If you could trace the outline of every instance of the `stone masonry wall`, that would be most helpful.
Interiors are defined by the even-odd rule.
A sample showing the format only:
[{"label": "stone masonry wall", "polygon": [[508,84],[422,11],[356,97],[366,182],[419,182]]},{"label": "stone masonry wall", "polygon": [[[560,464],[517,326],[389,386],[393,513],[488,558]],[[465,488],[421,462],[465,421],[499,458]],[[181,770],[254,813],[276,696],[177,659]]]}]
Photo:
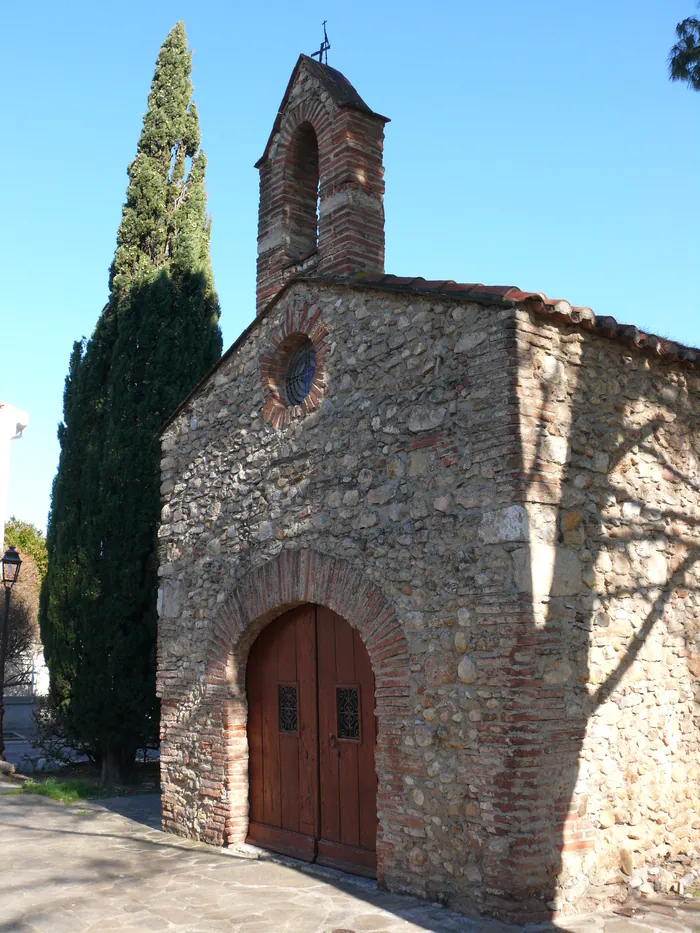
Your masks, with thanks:
[{"label": "stone masonry wall", "polygon": [[[307,568],[321,554],[377,587],[395,615],[408,651],[391,730],[382,716],[386,700],[378,680],[379,876],[390,887],[448,901],[461,909],[507,913],[520,895],[517,846],[527,835],[528,799],[513,808],[509,779],[508,717],[502,704],[513,649],[531,638],[527,599],[514,589],[511,555],[524,531],[519,513],[510,509],[520,473],[517,400],[513,388],[517,367],[513,309],[430,300],[330,285],[297,283],[259,321],[168,428],[163,437],[159,691],[162,701],[163,812],[166,829],[217,843],[240,840],[248,801],[242,673],[251,637],[235,644],[221,634],[238,632],[242,610],[252,573],[269,571],[266,587],[278,587],[279,557],[296,553]],[[311,328],[322,355],[325,387],[317,409],[271,427],[261,382],[261,358],[267,361],[290,333]],[[262,601],[252,634],[275,613]],[[518,908],[541,916],[542,898]],[[319,570],[318,591],[330,591]],[[228,680],[224,690],[218,677],[225,668]],[[503,861],[513,848],[513,870]]]},{"label": "stone masonry wall", "polygon": [[627,882],[646,891],[668,889],[674,861],[681,876],[700,848],[700,803],[697,790],[700,765],[699,701],[700,647],[700,426],[698,369],[649,357],[621,344],[571,326],[550,324],[522,309],[518,311],[519,392],[524,463],[522,497],[528,513],[531,542],[516,558],[516,584],[533,593],[533,629],[540,637],[534,671],[551,690],[547,731],[554,753],[542,767],[541,778],[556,790],[550,819],[555,847],[563,852],[552,904],[566,913],[621,895]]},{"label": "stone masonry wall", "polygon": [[[646,867],[696,851],[700,824],[694,794],[697,778],[698,487],[697,374],[681,364],[667,364],[575,327],[530,315],[528,309],[436,299],[319,282],[297,282],[255,323],[168,427],[163,437],[158,691],[162,702],[163,823],[168,830],[219,844],[234,844],[246,836],[248,795],[244,676],[248,648],[264,624],[296,601],[324,601],[359,629],[375,669],[378,725],[378,875],[388,886],[505,917],[541,919],[619,897],[625,878],[644,885]],[[281,409],[280,394],[262,381],[280,378],[274,361],[295,334],[313,339],[320,373],[307,409]]]}]

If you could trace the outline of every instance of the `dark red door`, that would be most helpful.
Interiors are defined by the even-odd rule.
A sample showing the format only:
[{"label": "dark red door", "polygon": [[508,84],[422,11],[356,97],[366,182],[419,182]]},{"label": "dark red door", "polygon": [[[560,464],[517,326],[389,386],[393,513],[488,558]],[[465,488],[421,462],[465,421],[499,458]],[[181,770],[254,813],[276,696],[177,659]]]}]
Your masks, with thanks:
[{"label": "dark red door", "polygon": [[318,825],[318,738],[317,721],[316,624],[314,606],[307,605],[288,612],[265,628],[251,648],[247,672],[250,808],[249,842],[309,861],[314,860]]},{"label": "dark red door", "polygon": [[374,680],[369,657],[357,631],[338,615],[319,605],[317,613],[320,804],[320,832],[317,850],[317,862],[373,876],[376,871],[376,803],[377,783],[374,759],[375,729],[374,702]]},{"label": "dark red door", "polygon": [[252,647],[247,670],[250,799],[250,824],[248,842],[295,857],[373,876],[376,869],[376,802],[374,680],[369,658],[357,632],[342,618],[326,608],[307,604],[289,611],[265,628]]}]

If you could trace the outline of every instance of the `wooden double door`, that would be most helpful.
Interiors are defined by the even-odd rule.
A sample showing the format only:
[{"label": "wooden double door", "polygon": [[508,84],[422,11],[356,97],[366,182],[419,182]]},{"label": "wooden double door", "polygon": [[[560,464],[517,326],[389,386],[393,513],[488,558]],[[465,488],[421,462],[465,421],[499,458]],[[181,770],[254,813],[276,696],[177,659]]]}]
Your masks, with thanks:
[{"label": "wooden double door", "polygon": [[377,782],[374,757],[376,730],[374,710],[374,679],[369,657],[357,631],[341,617],[323,606],[304,604],[282,615],[263,630],[250,651],[247,674],[250,812],[248,842],[270,850],[371,877],[376,873]]}]

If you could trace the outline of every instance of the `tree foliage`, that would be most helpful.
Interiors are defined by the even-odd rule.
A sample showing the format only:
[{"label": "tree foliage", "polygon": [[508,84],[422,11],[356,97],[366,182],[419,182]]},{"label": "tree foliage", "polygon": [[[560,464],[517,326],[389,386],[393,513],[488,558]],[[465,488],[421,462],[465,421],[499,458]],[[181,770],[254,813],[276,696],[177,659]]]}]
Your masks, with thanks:
[{"label": "tree foliage", "polygon": [[39,583],[44,579],[48,565],[48,561],[45,536],[41,530],[31,523],[23,521],[13,516],[5,524],[5,546],[13,545],[21,551],[31,555],[35,563],[39,576]]},{"label": "tree foliage", "polygon": [[76,743],[93,745],[106,781],[123,779],[138,747],[157,734],[157,708],[154,690],[157,570],[156,531],[160,509],[158,428],[221,354],[219,311],[209,256],[210,222],[206,214],[205,168],[196,109],[191,100],[191,59],[182,22],[169,33],[159,53],[135,158],[128,168],[129,181],[109,277],[110,295],[89,341],[75,342],[64,389],[64,416],[58,432],[61,454],[53,489],[47,536],[49,567],[41,603],[41,632],[51,676],[51,700],[56,721]]},{"label": "tree foliage", "polygon": [[673,46],[668,59],[670,79],[674,81],[681,81],[687,84],[696,91],[700,91],[700,19],[690,17],[677,24],[676,29],[677,42]]},{"label": "tree foliage", "polygon": [[[18,548],[22,563],[19,576],[12,588],[8,617],[8,636],[7,651],[2,689],[4,694],[12,694],[23,693],[25,689],[31,685],[34,671],[34,663],[39,648],[38,607],[40,582],[41,576],[34,556],[20,544],[10,541],[6,534],[6,542],[14,544]],[[38,529],[33,529],[40,535]]]},{"label": "tree foliage", "polygon": [[19,576],[12,589],[8,620],[8,640],[3,689],[4,693],[22,693],[32,682],[36,657],[40,647],[38,621],[39,590],[47,569],[48,562],[45,538],[41,530],[34,525],[12,516],[5,525],[5,546],[15,545],[22,560]]}]

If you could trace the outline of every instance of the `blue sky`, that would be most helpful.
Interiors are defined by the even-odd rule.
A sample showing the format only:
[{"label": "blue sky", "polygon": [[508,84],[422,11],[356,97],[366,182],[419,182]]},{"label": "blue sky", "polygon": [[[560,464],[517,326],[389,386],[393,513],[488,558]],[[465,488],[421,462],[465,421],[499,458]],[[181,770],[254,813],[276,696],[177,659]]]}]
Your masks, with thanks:
[{"label": "blue sky", "polygon": [[193,81],[209,165],[207,189],[213,221],[212,259],[222,310],[223,343],[228,346],[253,316],[258,187],[253,164],[261,154],[297,55],[319,47],[322,19],[328,18],[330,64],[344,72],[372,108],[390,117],[385,147],[387,272],[516,286],[558,297],[695,346],[700,345],[700,172],[700,95],[667,80],[666,61],[676,22],[694,12],[693,0],[589,0],[582,4],[548,0],[503,0],[424,3],[365,0],[349,3],[134,2],[28,2],[5,5],[2,12],[5,168],[0,246],[0,318],[3,328],[0,398],[28,411],[32,419],[23,439],[13,444],[8,512],[44,527],[58,455],[56,427],[61,417],[63,384],[72,342],[91,333],[104,302],[129,161],[133,158],[158,48],[175,21],[183,19],[194,54]]}]

